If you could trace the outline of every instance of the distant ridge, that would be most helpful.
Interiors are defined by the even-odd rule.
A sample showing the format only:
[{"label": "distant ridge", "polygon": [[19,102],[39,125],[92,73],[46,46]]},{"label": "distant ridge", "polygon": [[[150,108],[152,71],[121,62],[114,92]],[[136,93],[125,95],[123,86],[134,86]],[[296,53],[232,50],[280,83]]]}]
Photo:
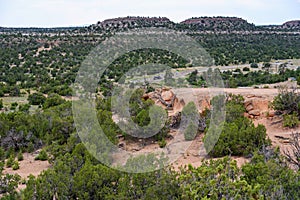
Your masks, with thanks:
[{"label": "distant ridge", "polygon": [[218,16],[214,17],[193,17],[185,20],[179,23],[175,23],[166,17],[154,17],[132,16],[128,16],[126,17],[122,17],[107,19],[103,21],[99,21],[95,24],[80,27],[58,27],[48,28],[22,27],[18,28],[12,27],[0,27],[0,32],[8,32],[12,31],[23,32],[57,32],[64,31],[87,32],[109,32],[122,31],[135,28],[150,27],[163,27],[183,31],[201,31],[223,32],[240,31],[281,31],[285,32],[290,31],[300,31],[300,20],[294,20],[286,22],[281,25],[262,25],[256,26],[255,24],[247,22],[247,20],[237,17]]},{"label": "distant ridge", "polygon": [[165,17],[149,17],[129,16],[127,17],[121,17],[117,18],[107,19],[101,22],[100,21],[95,24],[90,26],[91,29],[104,30],[121,30],[129,28],[150,27],[167,27],[171,28],[176,24],[169,19]]},{"label": "distant ridge", "polygon": [[297,29],[299,29],[300,27],[300,20],[292,20],[294,21],[289,21],[284,23],[282,26],[282,28]]},{"label": "distant ridge", "polygon": [[225,30],[254,30],[256,25],[248,23],[246,20],[236,17],[223,17],[219,16],[217,17],[198,17],[187,19],[180,23],[181,24],[187,25],[191,28],[199,30],[212,30],[216,31]]}]

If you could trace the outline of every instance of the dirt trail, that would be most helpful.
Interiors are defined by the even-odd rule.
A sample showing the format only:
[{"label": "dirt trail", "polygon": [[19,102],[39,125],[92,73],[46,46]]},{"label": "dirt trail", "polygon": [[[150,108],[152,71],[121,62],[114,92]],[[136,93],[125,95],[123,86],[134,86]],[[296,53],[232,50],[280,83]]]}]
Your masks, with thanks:
[{"label": "dirt trail", "polygon": [[292,149],[291,148],[289,144],[289,137],[290,139],[292,133],[296,132],[300,132],[300,128],[299,126],[295,128],[289,128],[283,127],[281,117],[275,116],[277,117],[269,118],[263,118],[255,120],[254,119],[254,124],[256,125],[261,124],[265,126],[267,131],[267,135],[270,139],[272,141],[272,145],[275,146],[279,146],[280,148],[281,153],[284,153],[284,151]]}]

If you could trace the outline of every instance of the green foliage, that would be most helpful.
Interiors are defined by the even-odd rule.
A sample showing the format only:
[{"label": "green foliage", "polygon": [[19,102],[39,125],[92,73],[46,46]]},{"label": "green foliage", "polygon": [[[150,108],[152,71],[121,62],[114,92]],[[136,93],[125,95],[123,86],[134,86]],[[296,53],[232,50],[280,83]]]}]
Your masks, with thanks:
[{"label": "green foliage", "polygon": [[232,122],[237,119],[241,117],[243,117],[243,115],[246,110],[244,106],[244,98],[240,95],[235,95],[229,94],[229,96],[225,106],[226,110],[226,122]]},{"label": "green foliage", "polygon": [[28,113],[30,108],[30,104],[22,104],[24,105],[19,105],[19,111],[21,112]]},{"label": "green foliage", "polygon": [[251,153],[260,148],[264,145],[267,145],[271,143],[266,139],[266,128],[262,125],[258,125],[256,128],[254,125],[249,119],[242,117],[230,123],[225,123],[223,129],[221,133],[218,141],[211,152],[208,154],[214,157],[221,157],[226,155],[241,156],[246,156],[251,155]]},{"label": "green foliage", "polygon": [[290,115],[286,114],[283,116],[283,126],[286,127],[293,128],[299,125],[299,120],[297,115],[295,112],[291,114]]},{"label": "green foliage", "polygon": [[258,68],[258,64],[256,63],[251,63],[250,66],[252,68]]},{"label": "green foliage", "polygon": [[56,94],[50,94],[45,101],[43,105],[44,110],[45,109],[56,106],[63,104],[65,101],[60,95]]},{"label": "green foliage", "polygon": [[297,94],[295,90],[289,90],[286,88],[280,88],[279,90],[279,94],[275,97],[272,103],[272,106],[275,110],[287,113],[288,114],[294,113],[295,111],[298,115],[300,111],[299,105],[300,101],[300,95]]},{"label": "green foliage", "polygon": [[231,160],[228,158],[218,160],[214,161],[206,161],[198,168],[194,168],[190,166],[188,169],[182,169],[180,177],[182,195],[183,199],[254,199],[256,194],[259,193],[254,188],[250,187],[248,183],[240,178],[241,172],[237,166],[236,161]]},{"label": "green foliage", "polygon": [[18,103],[16,102],[15,102],[11,103],[10,111],[11,110],[16,110],[17,106],[18,108]]},{"label": "green foliage", "polygon": [[[245,111],[243,103],[244,100],[242,96],[238,95],[234,95],[230,94],[227,99],[226,106],[226,121],[217,142],[213,148],[209,155],[215,157],[220,157],[228,155],[241,156],[248,156],[252,154],[255,150],[259,149],[264,145],[269,145],[270,143],[266,138],[266,130],[263,125],[259,125],[255,127],[252,121],[242,115]],[[221,101],[222,97],[217,95],[213,101]],[[212,138],[205,136],[204,141],[209,142]],[[209,128],[208,130],[213,131],[219,127],[211,127],[211,130]],[[218,110],[222,109],[217,107]]]},{"label": "green foliage", "polygon": [[9,94],[11,96],[15,96],[16,97],[20,96],[21,92],[20,94],[20,88],[17,86],[15,86],[11,88]]},{"label": "green foliage", "polygon": [[[243,68],[244,73],[243,73],[238,69],[239,70],[234,70],[235,74],[231,71],[225,71],[221,73],[220,73],[224,82],[224,86],[229,88],[244,87],[245,87],[262,84],[271,84],[286,81],[291,77],[299,77],[300,75],[300,67],[296,70],[292,70],[285,68],[287,67],[282,68],[281,73],[279,74],[272,74],[269,72],[269,68],[264,68],[264,70],[252,71],[248,71],[249,68],[244,69]],[[204,76],[202,75],[197,75],[196,70],[189,75],[187,79],[190,84],[192,85],[199,86],[205,86],[206,84],[204,80]]]},{"label": "green foliage", "polygon": [[45,150],[41,150],[37,156],[36,155],[35,160],[39,160],[44,161],[48,160],[48,155],[46,151]]},{"label": "green foliage", "polygon": [[163,140],[158,141],[158,144],[160,148],[164,148],[167,144],[166,140],[163,138],[161,139]]},{"label": "green foliage", "polygon": [[300,75],[298,75],[296,79],[297,83],[297,85],[300,85]]},{"label": "green foliage", "polygon": [[30,154],[31,153],[34,151],[34,145],[31,141],[28,145],[27,150]]},{"label": "green foliage", "polygon": [[22,151],[19,151],[18,155],[17,156],[18,161],[20,161],[24,160],[23,154]]},{"label": "green foliage", "polygon": [[6,150],[5,158],[8,158],[12,156],[15,157],[15,149],[13,147],[9,147],[7,151]]},{"label": "green foliage", "polygon": [[3,99],[0,99],[0,111],[3,107]]},{"label": "green foliage", "polygon": [[193,140],[198,132],[199,116],[198,110],[194,102],[189,102],[183,109],[181,114],[181,122],[184,126],[185,130],[184,132],[184,136],[185,140]]},{"label": "green foliage", "polygon": [[190,141],[194,139],[196,135],[198,130],[198,126],[193,123],[190,123],[187,127],[184,133],[184,136],[185,140]]},{"label": "green foliage", "polygon": [[251,70],[247,67],[244,67],[243,70],[245,72],[249,72]]},{"label": "green foliage", "polygon": [[39,93],[34,93],[29,95],[28,98],[29,104],[34,105],[43,105],[46,100],[46,98],[43,94],[38,92]]},{"label": "green foliage", "polygon": [[0,146],[0,159],[1,161],[5,159],[6,155],[5,156],[6,153],[4,149]]},{"label": "green foliage", "polygon": [[8,200],[20,199],[19,195],[17,194],[16,190],[18,186],[18,184],[20,180],[21,179],[19,175],[15,174],[17,175],[7,174],[3,174],[3,169],[1,169],[0,178],[1,186],[0,184],[0,189],[1,199]]},{"label": "green foliage", "polygon": [[144,127],[142,126],[147,126],[150,122],[149,112],[148,110],[144,110],[144,109],[140,111],[137,115],[135,119],[135,122],[136,120],[138,125]]},{"label": "green foliage", "polygon": [[12,167],[13,163],[14,165],[15,157],[12,155],[7,159],[6,164],[7,169],[8,168]]},{"label": "green foliage", "polygon": [[18,170],[20,168],[19,163],[18,161],[14,161],[12,165],[12,169],[14,170]]}]

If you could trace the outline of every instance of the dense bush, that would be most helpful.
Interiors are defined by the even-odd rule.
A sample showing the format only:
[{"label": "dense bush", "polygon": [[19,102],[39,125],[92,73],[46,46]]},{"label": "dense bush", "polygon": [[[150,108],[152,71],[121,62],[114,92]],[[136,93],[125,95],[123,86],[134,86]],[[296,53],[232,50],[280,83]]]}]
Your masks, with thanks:
[{"label": "dense bush", "polygon": [[[241,156],[249,156],[255,151],[261,148],[265,145],[269,145],[270,141],[266,139],[266,130],[263,125],[259,125],[255,127],[252,121],[247,118],[243,116],[245,109],[243,103],[243,96],[229,95],[226,101],[225,107],[226,109],[226,120],[222,126],[223,126],[222,130],[217,142],[213,148],[209,153],[210,156],[216,157],[220,157],[228,155]],[[210,134],[209,136],[205,136],[204,141],[208,146],[212,136]],[[214,126],[206,130],[214,132],[220,128]],[[219,100],[223,98],[217,96]],[[220,108],[216,110],[220,110]]]},{"label": "dense bush", "polygon": [[65,101],[60,95],[53,93],[55,94],[50,94],[46,99],[43,105],[44,110],[45,109],[56,106],[63,104]]},{"label": "dense bush", "polygon": [[34,105],[40,105],[44,104],[45,100],[46,102],[46,97],[41,93],[32,93],[34,94],[30,94],[28,97],[29,104]]},{"label": "dense bush", "polygon": [[297,115],[295,112],[291,114],[285,114],[283,117],[283,126],[286,127],[293,128],[299,125],[299,120]]},{"label": "dense bush", "polygon": [[12,169],[14,170],[18,170],[20,168],[19,163],[18,161],[14,161],[12,165]]},{"label": "dense bush", "polygon": [[35,160],[39,160],[44,161],[48,160],[48,156],[46,151],[45,150],[41,150],[37,156],[36,155]]},{"label": "dense bush", "polygon": [[189,102],[183,109],[181,113],[181,124],[184,126],[182,126],[184,129],[184,136],[185,140],[193,140],[198,132],[199,116],[198,110],[194,102]]},{"label": "dense bush", "polygon": [[286,88],[279,88],[279,93],[274,99],[272,103],[272,106],[274,109],[283,113],[290,114],[295,112],[298,116],[300,112],[300,95],[294,90],[290,90]]}]

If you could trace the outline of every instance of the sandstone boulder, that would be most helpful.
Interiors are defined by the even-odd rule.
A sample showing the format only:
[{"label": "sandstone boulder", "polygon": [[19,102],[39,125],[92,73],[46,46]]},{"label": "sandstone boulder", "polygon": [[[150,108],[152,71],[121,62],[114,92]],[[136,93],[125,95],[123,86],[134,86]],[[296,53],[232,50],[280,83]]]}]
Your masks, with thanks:
[{"label": "sandstone boulder", "polygon": [[247,113],[248,112],[252,110],[254,110],[254,108],[252,104],[249,104],[246,108]]},{"label": "sandstone boulder", "polygon": [[251,110],[249,113],[249,115],[256,116],[260,116],[261,115],[260,110]]}]

